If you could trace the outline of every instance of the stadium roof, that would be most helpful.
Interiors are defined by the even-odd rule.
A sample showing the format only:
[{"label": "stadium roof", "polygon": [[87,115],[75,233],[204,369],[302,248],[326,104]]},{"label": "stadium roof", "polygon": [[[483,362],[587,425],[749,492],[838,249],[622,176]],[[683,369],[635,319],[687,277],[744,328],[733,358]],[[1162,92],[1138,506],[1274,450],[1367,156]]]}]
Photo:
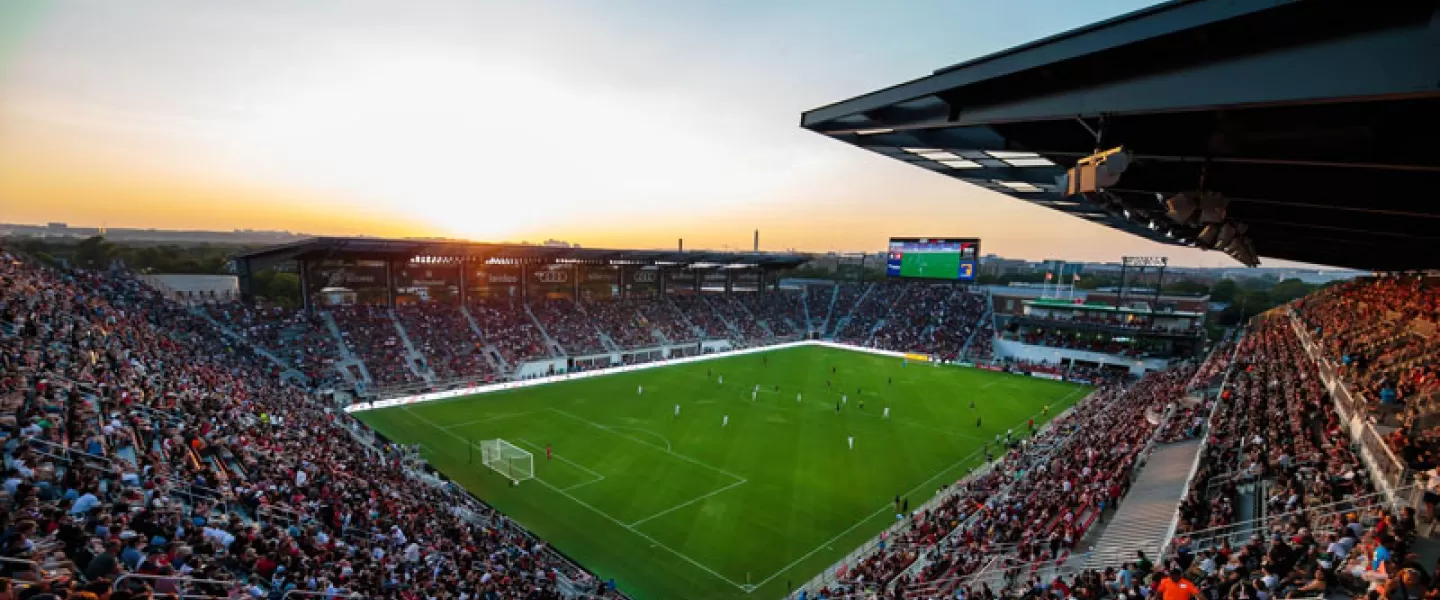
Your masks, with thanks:
[{"label": "stadium roof", "polygon": [[[931,75],[803,113],[802,127],[847,143],[1029,202],[1163,243],[1192,246],[1202,228],[1166,219],[1164,200],[1180,192],[1208,192],[1228,197],[1228,222],[1246,225],[1256,255],[1371,270],[1434,268],[1440,260],[1440,204],[1432,200],[1440,181],[1440,9],[1436,0],[1368,5],[1336,0],[1273,1],[1183,0],[1162,4],[935,71]],[[1132,155],[1128,168],[1102,193],[1065,197],[1058,179],[1083,156],[1122,145]]]},{"label": "stadium roof", "polygon": [[485,261],[493,259],[514,264],[540,264],[563,263],[601,265],[607,264],[654,265],[696,267],[740,265],[764,269],[792,268],[811,260],[806,256],[794,254],[742,253],[703,251],[635,250],[580,248],[536,245],[483,243],[462,241],[390,239],[360,237],[318,237],[242,253],[235,256],[236,260],[249,262],[251,273],[286,262],[301,260],[351,259],[366,260],[407,260],[418,257]]}]

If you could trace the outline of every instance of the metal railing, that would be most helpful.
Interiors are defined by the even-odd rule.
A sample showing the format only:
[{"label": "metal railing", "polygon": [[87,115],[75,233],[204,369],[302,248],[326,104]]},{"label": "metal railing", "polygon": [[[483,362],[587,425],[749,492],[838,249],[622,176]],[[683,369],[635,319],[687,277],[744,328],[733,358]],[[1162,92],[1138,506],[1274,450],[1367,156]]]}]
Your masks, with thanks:
[{"label": "metal railing", "polygon": [[[112,585],[112,591],[120,591],[122,583],[133,580],[154,581],[166,581],[173,582],[179,592],[175,597],[184,598],[209,599],[226,599],[241,595],[236,592],[243,592],[243,585],[240,581],[207,579],[161,575],[146,575],[127,573],[116,578]],[[200,584],[220,586],[226,589],[230,592],[222,595],[194,594],[190,593],[191,585]]]}]

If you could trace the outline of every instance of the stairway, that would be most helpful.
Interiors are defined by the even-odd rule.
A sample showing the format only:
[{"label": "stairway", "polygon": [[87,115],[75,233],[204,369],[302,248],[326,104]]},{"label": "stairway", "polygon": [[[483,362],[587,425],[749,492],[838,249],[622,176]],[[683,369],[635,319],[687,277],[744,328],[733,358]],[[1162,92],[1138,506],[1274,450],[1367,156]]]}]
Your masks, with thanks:
[{"label": "stairway", "polygon": [[[319,315],[334,339],[341,354],[340,360],[336,362],[335,367],[352,387],[360,387],[356,384],[362,383],[369,385],[373,384],[373,379],[369,373],[366,365],[353,354],[331,311],[318,311]],[[349,367],[354,367],[360,374],[359,381]]]},{"label": "stairway", "polygon": [[813,330],[812,321],[808,304],[808,291],[802,287],[802,292],[800,295],[802,303],[802,315],[804,318],[804,326],[801,330],[805,332],[807,339],[809,333]]},{"label": "stairway", "polygon": [[825,316],[817,332],[822,338],[828,330],[829,323],[834,311],[838,298],[840,285],[833,285],[831,298],[826,310]]},{"label": "stairway", "polygon": [[[732,339],[737,340],[737,345],[744,337],[739,328],[721,312],[716,310],[706,297],[700,295],[699,301],[705,305],[715,317],[721,321],[721,322],[732,335]],[[752,314],[751,320],[754,321]]]},{"label": "stairway", "polygon": [[893,302],[887,307],[885,316],[877,320],[876,324],[870,330],[866,338],[866,345],[870,345],[877,332],[880,331],[888,320],[890,315],[893,311],[894,307],[900,303],[913,286],[902,289]]},{"label": "stairway", "polygon": [[281,374],[281,378],[297,379],[306,383],[310,382],[307,377],[269,350],[255,343],[218,321],[206,311],[198,307],[191,307],[191,313],[206,320],[225,337],[248,346],[256,353],[284,369]]},{"label": "stairway", "polygon": [[[852,318],[855,310],[862,305],[870,293],[875,287],[873,283],[867,284],[865,289],[849,308],[844,316],[837,320],[836,325],[830,334],[830,337],[836,337],[848,324]],[[837,299],[839,288],[837,285]],[[832,311],[834,302],[832,299]]]},{"label": "stairway", "polygon": [[[970,349],[977,335],[981,335],[981,331],[985,329],[983,325],[987,319],[993,320],[994,316],[993,309],[993,299],[990,295],[988,289],[985,292],[985,309],[967,339],[959,355],[962,360],[968,359]],[[994,335],[993,332],[997,330],[992,324],[990,332],[985,335]]]},{"label": "stairway", "polygon": [[658,301],[666,302],[675,313],[680,316],[685,326],[689,328],[695,335],[696,339],[703,340],[709,339],[709,337],[703,329],[693,323],[685,312],[680,310],[676,305],[667,298],[663,298]]},{"label": "stairway", "polygon": [[1143,551],[1153,559],[1157,558],[1171,531],[1172,524],[1177,517],[1178,505],[1185,495],[1185,484],[1200,448],[1200,439],[1160,446],[1153,451],[1130,490],[1121,501],[1117,510],[1091,546],[1086,562],[1089,567],[1111,566],[1134,559],[1137,551]]},{"label": "stairway", "polygon": [[744,312],[746,317],[757,324],[765,333],[770,340],[774,340],[776,335],[767,320],[761,320],[757,319],[753,312],[751,312],[744,302],[735,301],[734,303]]},{"label": "stairway", "polygon": [[[510,373],[510,367],[498,350],[491,344],[485,343],[482,349],[481,354],[487,361],[493,370],[498,373]],[[458,308],[477,339],[483,343],[488,341],[473,316],[463,304]]]},{"label": "stairway", "polygon": [[413,374],[427,382],[433,384],[437,378],[428,362],[422,354],[418,352],[399,319],[394,309],[388,309],[387,313],[400,338],[407,352],[406,365]]},{"label": "stairway", "polygon": [[569,355],[560,344],[550,335],[536,315],[533,312],[528,304],[523,305],[525,314],[527,315],[540,333],[548,348],[552,356],[557,357],[565,357]]}]

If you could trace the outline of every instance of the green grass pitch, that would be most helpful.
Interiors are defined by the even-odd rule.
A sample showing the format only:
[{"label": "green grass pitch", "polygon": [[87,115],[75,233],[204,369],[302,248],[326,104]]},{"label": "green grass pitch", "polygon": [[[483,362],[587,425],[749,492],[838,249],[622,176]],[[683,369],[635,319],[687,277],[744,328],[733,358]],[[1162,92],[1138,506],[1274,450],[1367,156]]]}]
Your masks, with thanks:
[{"label": "green grass pitch", "polygon": [[[1088,387],[975,369],[935,366],[889,357],[823,347],[798,347],[356,414],[364,421],[395,441],[420,444],[431,464],[603,578],[615,578],[620,589],[638,599],[782,597],[788,585],[800,586],[895,521],[894,496],[907,496],[912,509],[984,461],[982,444],[1013,427],[1018,435],[1048,404],[1050,417],[1079,400]],[[481,466],[478,443],[472,454],[468,442],[499,437],[533,452],[536,478],[512,488],[506,478]],[[545,446],[553,447],[554,459],[545,459]],[[843,393],[849,400],[837,411]]]},{"label": "green grass pitch", "polygon": [[944,279],[953,279],[958,276],[960,265],[960,254],[956,252],[907,252],[902,255],[901,264],[901,276],[908,277]]}]

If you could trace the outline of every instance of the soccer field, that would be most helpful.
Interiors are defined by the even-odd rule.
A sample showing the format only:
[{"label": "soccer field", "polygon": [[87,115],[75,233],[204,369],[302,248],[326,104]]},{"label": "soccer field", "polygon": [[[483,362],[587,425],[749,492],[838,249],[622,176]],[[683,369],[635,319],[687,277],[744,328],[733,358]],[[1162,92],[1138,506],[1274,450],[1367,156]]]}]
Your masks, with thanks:
[{"label": "soccer field", "polygon": [[901,262],[901,275],[905,277],[948,279],[955,279],[959,273],[960,257],[959,252],[908,252],[903,255]]},{"label": "soccer field", "polygon": [[[906,496],[912,509],[984,461],[982,444],[1012,427],[1018,435],[1048,405],[1051,417],[1080,399],[1088,388],[1072,384],[967,368],[902,363],[901,359],[823,347],[798,347],[355,414],[394,441],[423,444],[423,453],[434,466],[603,578],[615,578],[621,591],[640,599],[782,597],[789,585],[799,586],[895,521],[894,496]],[[510,487],[506,478],[481,466],[478,440],[502,438],[534,454],[535,479]],[[545,447],[553,447],[554,459],[546,461]]]}]

